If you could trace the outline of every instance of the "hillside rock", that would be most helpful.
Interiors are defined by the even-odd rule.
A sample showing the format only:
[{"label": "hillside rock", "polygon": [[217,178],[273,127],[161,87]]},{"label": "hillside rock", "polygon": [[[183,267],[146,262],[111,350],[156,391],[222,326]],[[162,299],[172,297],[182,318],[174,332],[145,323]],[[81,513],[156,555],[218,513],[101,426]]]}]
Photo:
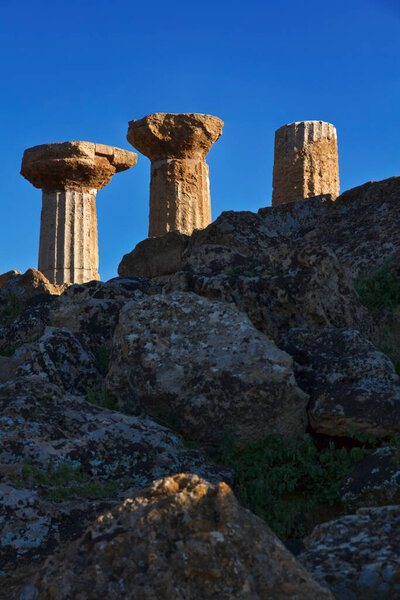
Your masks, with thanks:
[{"label": "hillside rock", "polygon": [[212,247],[212,259],[203,265],[196,257],[197,265],[189,265],[191,258],[187,259],[188,265],[183,270],[171,277],[166,289],[173,290],[191,291],[206,297],[236,304],[240,310],[246,313],[257,328],[273,337],[278,343],[285,332],[292,327],[308,327],[312,328],[345,327],[362,331],[366,337],[375,337],[375,327],[365,308],[361,306],[359,298],[352,283],[341,268],[334,254],[322,246],[306,243],[290,243],[279,244],[260,257],[247,256],[229,249],[229,261],[225,250],[216,256],[216,247]]},{"label": "hillside rock", "polygon": [[41,272],[33,268],[29,268],[23,275],[17,271],[12,271],[1,276],[6,278],[5,282],[0,286],[2,298],[12,295],[24,301],[27,299],[40,294],[46,294],[59,295],[67,288],[67,284],[61,285],[57,285],[51,284]]},{"label": "hillside rock", "polygon": [[389,358],[379,351],[357,331],[338,329],[316,330],[294,328],[287,335],[282,346],[294,359],[296,378],[301,388],[311,396],[308,411],[311,426],[318,432],[333,436],[349,436],[351,431],[366,433],[375,436],[387,436],[400,431],[400,392],[399,379]]},{"label": "hillside rock", "polygon": [[291,554],[284,547],[261,520],[239,506],[228,486],[222,482],[215,486],[193,475],[178,475],[156,481],[149,489],[124,502],[121,506],[101,516],[86,532],[83,537],[73,543],[63,552],[50,558],[36,579],[37,593],[42,600],[76,598],[83,600],[102,598],[113,600],[128,598],[174,600],[187,598],[193,600],[242,598],[256,600],[314,600],[333,599],[329,591],[317,585]]},{"label": "hillside rock", "polygon": [[[39,561],[58,545],[79,536],[100,511],[120,501],[128,495],[128,489],[145,487],[152,479],[188,470],[217,482],[221,476],[218,470],[206,464],[198,451],[185,449],[177,437],[168,430],[145,417],[132,417],[94,405],[65,392],[39,375],[15,378],[0,386],[1,440],[0,453],[0,561],[3,570],[11,573],[17,564]],[[222,475],[229,478],[229,470]]]},{"label": "hillside rock", "polygon": [[398,450],[393,449],[389,447],[383,447],[375,450],[365,457],[361,462],[357,464],[351,475],[346,480],[339,491],[341,500],[345,507],[347,512],[353,512],[359,508],[400,504],[400,470]]},{"label": "hillside rock", "polygon": [[154,293],[160,291],[160,286],[140,277],[130,279],[116,278],[104,283],[95,281],[84,284],[72,285],[57,301],[52,308],[50,317],[52,325],[59,328],[66,327],[73,333],[81,337],[92,350],[94,354],[102,347],[110,346],[115,328],[117,324],[120,310],[124,304],[135,298]]},{"label": "hillside rock", "polygon": [[234,306],[200,297],[194,294],[176,293],[146,297],[129,303],[122,308],[114,339],[110,368],[107,378],[107,389],[118,399],[120,408],[125,412],[144,412],[151,415],[173,420],[181,429],[186,437],[211,443],[220,442],[225,431],[234,429],[239,439],[255,439],[271,433],[280,433],[289,436],[305,430],[305,409],[307,397],[298,387],[294,379],[290,357],[276,347],[273,341],[256,330],[247,317]]},{"label": "hillside rock", "polygon": [[318,582],[329,587],[337,600],[376,600],[380,598],[396,599],[400,597],[400,506],[389,506],[378,508],[366,508],[358,510],[356,514],[340,518],[317,526],[311,535],[305,541],[306,550],[297,557]]},{"label": "hillside rock", "polygon": [[353,278],[364,272],[369,272],[381,266],[389,255],[400,248],[400,177],[393,177],[382,181],[370,182],[344,192],[333,203],[323,196],[299,201],[274,207],[260,209],[259,214],[263,219],[267,228],[294,241],[306,240],[324,245],[336,254],[341,265],[347,268]]},{"label": "hillside rock", "polygon": [[163,236],[148,238],[137,244],[133,251],[124,256],[118,268],[118,272],[121,277],[144,277],[150,279],[156,277],[169,275],[177,271],[181,271],[184,251],[190,237],[177,231],[171,231]]}]

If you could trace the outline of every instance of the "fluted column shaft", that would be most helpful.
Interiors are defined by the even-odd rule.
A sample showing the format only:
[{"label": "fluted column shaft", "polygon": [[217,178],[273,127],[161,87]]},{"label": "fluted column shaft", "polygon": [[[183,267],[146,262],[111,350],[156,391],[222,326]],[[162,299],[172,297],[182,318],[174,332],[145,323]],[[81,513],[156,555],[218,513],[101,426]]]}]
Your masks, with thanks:
[{"label": "fluted column shaft", "polygon": [[99,278],[98,269],[99,264],[96,207],[96,193],[111,181],[112,176],[116,173],[130,168],[137,162],[137,154],[120,149],[90,142],[73,141],[67,142],[41,145],[25,150],[20,173],[36,187],[42,189],[42,205],[38,268],[52,284],[82,283]]},{"label": "fluted column shaft", "polygon": [[98,255],[97,219],[96,212],[96,191],[82,192],[74,190],[64,190],[52,192],[43,191],[40,236],[38,269],[53,283],[81,283],[95,279],[99,280],[98,267],[99,262]]},{"label": "fluted column shaft", "polygon": [[277,130],[275,134],[275,152],[274,159],[272,204],[273,206],[323,194],[331,194],[333,201],[339,194],[339,173],[336,129],[332,124],[320,121],[305,121],[288,124]]}]

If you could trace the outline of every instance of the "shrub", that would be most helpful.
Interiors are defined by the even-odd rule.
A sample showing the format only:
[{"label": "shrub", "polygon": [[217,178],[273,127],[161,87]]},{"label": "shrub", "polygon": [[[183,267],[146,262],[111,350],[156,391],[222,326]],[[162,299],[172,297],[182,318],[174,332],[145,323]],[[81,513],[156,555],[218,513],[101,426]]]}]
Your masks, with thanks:
[{"label": "shrub", "polygon": [[359,295],[362,304],[372,312],[384,306],[395,308],[400,302],[400,278],[393,271],[390,266],[390,262],[386,261],[382,267],[372,273],[361,275],[355,282],[355,288]]}]

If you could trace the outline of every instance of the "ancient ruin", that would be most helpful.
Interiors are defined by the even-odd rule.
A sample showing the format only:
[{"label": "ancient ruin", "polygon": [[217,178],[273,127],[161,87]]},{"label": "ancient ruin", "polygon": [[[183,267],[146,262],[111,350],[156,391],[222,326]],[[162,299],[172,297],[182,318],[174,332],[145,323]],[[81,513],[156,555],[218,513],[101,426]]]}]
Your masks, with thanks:
[{"label": "ancient ruin", "polygon": [[36,187],[42,189],[43,202],[42,207],[38,269],[44,274],[51,283],[81,283],[99,278],[98,269],[98,246],[96,205],[95,200],[97,191],[106,186],[115,173],[131,168],[137,162],[137,154],[110,146],[80,141],[39,145],[25,150],[22,161],[21,174]]},{"label": "ancient ruin", "polygon": [[151,160],[149,237],[160,236],[170,231],[177,230],[189,236],[195,228],[202,229],[211,223],[211,211],[209,181],[209,171],[205,158],[211,147],[222,133],[223,122],[215,116],[192,113],[184,114],[157,113],[130,122],[127,138],[132,145]]},{"label": "ancient ruin", "polygon": [[272,206],[274,206],[324,194],[330,194],[333,201],[339,194],[339,175],[337,141],[336,129],[332,124],[320,121],[304,121],[288,124],[278,129],[275,134],[275,150],[273,174],[273,185]]}]

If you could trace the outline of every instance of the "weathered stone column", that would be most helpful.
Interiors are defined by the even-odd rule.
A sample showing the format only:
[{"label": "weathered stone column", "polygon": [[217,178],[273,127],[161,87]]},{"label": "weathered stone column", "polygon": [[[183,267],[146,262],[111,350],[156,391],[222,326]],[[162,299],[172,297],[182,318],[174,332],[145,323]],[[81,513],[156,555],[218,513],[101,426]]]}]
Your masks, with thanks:
[{"label": "weathered stone column", "polygon": [[211,211],[208,167],[204,159],[214,142],[219,138],[222,132],[223,122],[217,117],[200,114],[191,114],[155,113],[144,118],[130,122],[127,137],[128,141],[138,150],[151,160],[149,237],[161,236],[170,231],[177,230],[189,236],[195,228],[202,229],[211,222]]},{"label": "weathered stone column", "polygon": [[273,206],[323,194],[331,194],[333,201],[339,194],[339,173],[336,129],[332,124],[320,121],[306,121],[288,124],[277,130],[275,134],[275,150],[273,176],[273,189],[272,202]]},{"label": "weathered stone column", "polygon": [[22,161],[21,174],[36,187],[42,189],[42,208],[38,268],[51,283],[81,283],[99,278],[98,269],[98,247],[96,205],[95,199],[97,191],[107,185],[115,173],[128,169],[136,164],[137,157],[135,153],[105,145],[79,141],[45,144],[25,150]]}]

